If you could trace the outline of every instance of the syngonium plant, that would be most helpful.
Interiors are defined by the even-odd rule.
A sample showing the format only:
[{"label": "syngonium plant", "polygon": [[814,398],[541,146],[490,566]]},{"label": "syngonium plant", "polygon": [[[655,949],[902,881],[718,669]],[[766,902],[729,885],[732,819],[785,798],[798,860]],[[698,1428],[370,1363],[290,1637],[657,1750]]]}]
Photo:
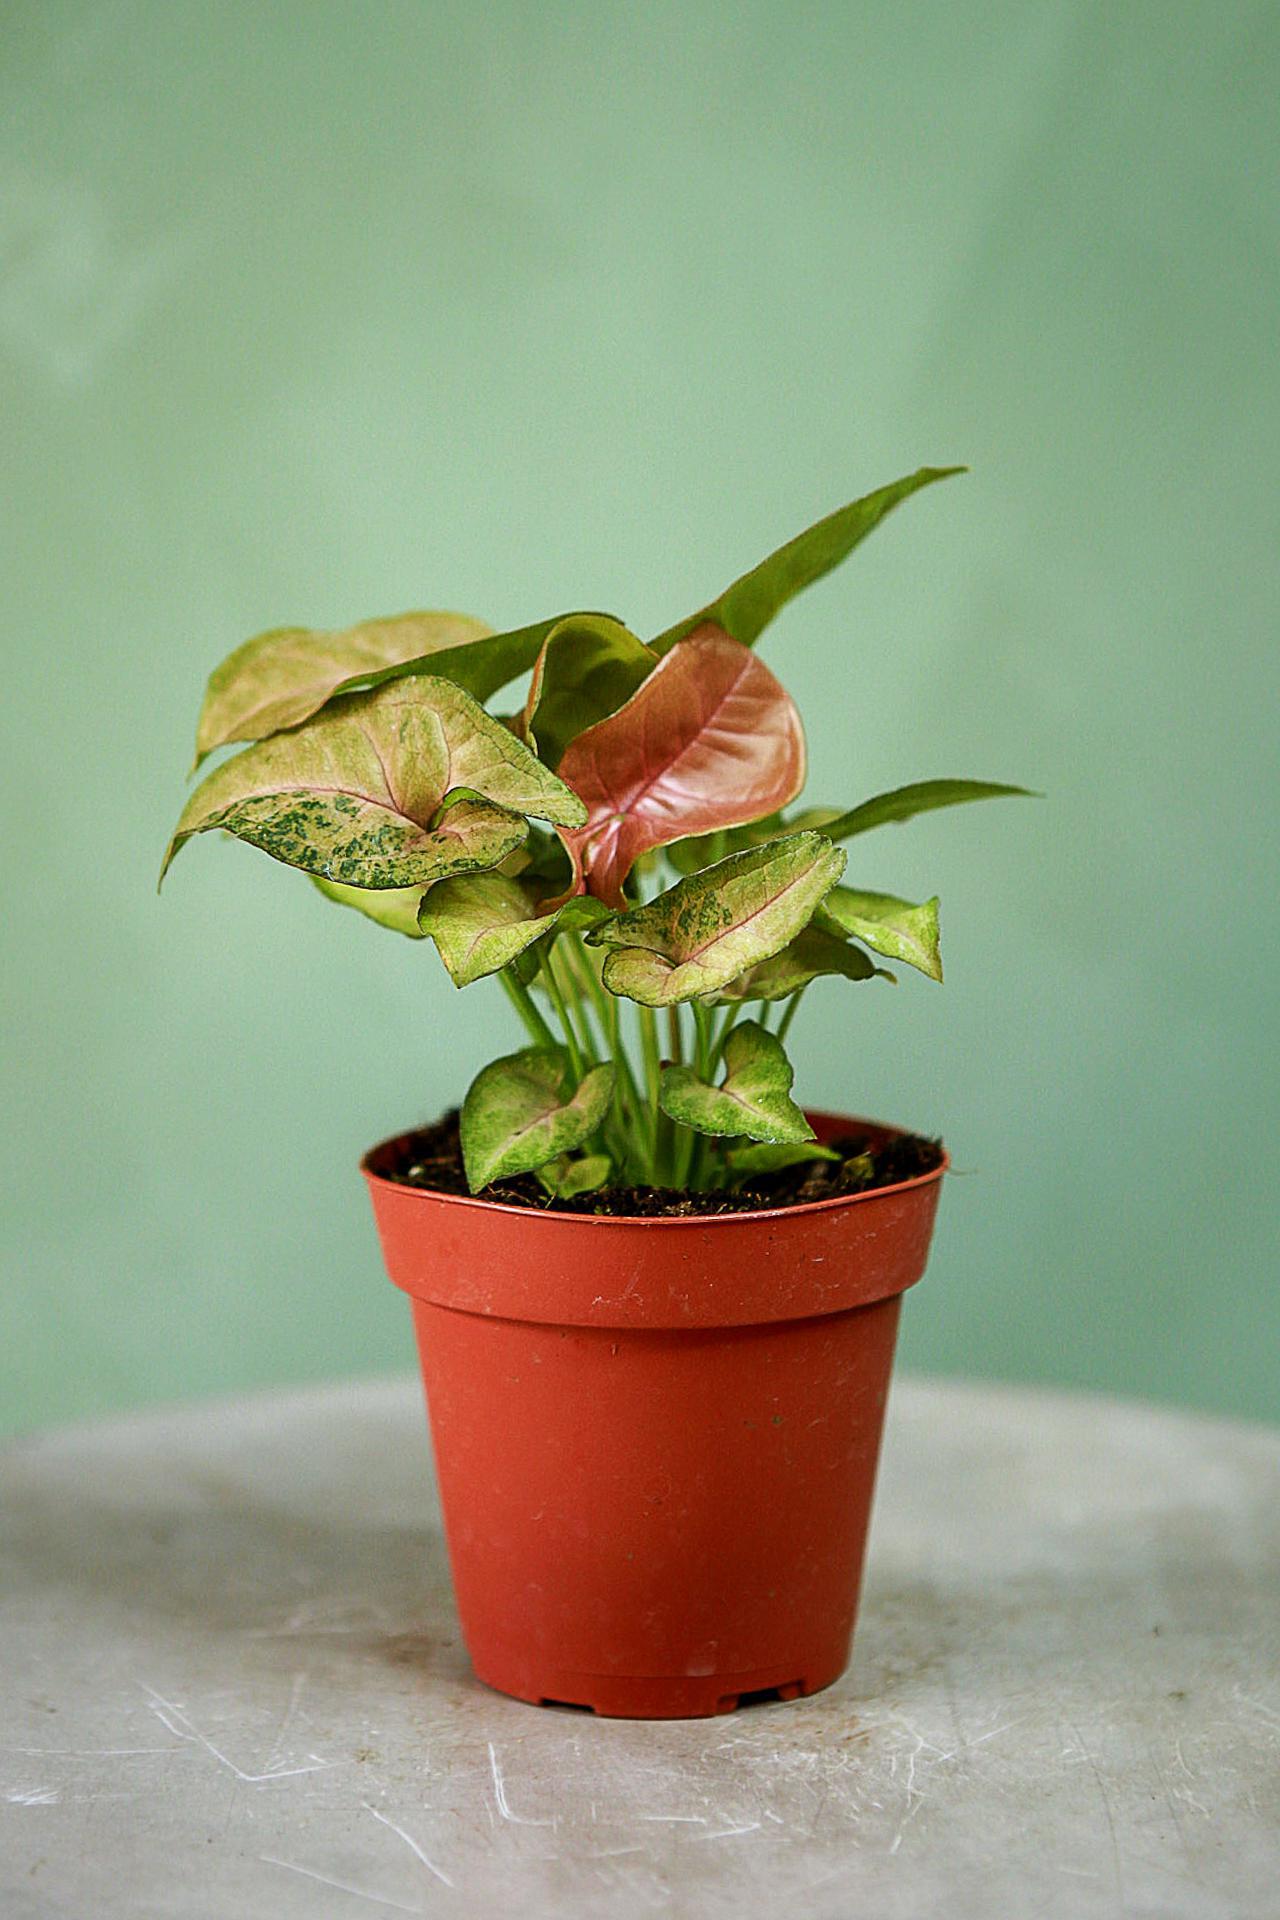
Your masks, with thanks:
[{"label": "syngonium plant", "polygon": [[[326,896],[411,939],[430,939],[458,988],[494,975],[510,998],[531,1043],[483,1067],[461,1107],[461,1142],[470,1190],[531,1171],[552,1199],[630,1183],[705,1190],[829,1154],[795,1102],[784,1041],[806,987],[819,976],[892,979],[884,958],[941,981],[937,898],[918,903],[845,884],[845,842],[884,824],[959,803],[1027,791],[997,783],[935,778],[880,794],[851,808],[813,807],[787,815],[806,779],[805,737],[794,702],[752,647],[785,603],[844,559],[902,500],[959,469],[924,468],[838,510],[772,554],[708,605],[647,643],[612,615],[578,611],[500,634],[470,616],[432,611],[370,621],[343,632],[275,629],[245,643],[212,673],[198,722],[196,767],[215,750],[238,745],[190,794],[163,865],[195,834],[219,828],[305,872]],[[495,717],[482,704],[527,672],[529,689],[520,711]]]}]

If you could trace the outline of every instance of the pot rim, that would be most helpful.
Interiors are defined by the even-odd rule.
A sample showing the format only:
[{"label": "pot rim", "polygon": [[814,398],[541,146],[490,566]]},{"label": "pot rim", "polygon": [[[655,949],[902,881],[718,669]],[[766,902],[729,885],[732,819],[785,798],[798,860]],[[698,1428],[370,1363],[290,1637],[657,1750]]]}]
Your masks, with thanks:
[{"label": "pot rim", "polygon": [[[935,1168],[905,1181],[814,1201],[718,1214],[695,1214],[678,1216],[600,1215],[572,1212],[550,1205],[545,1208],[524,1207],[471,1195],[448,1194],[391,1180],[371,1163],[380,1155],[418,1129],[408,1129],[374,1144],[360,1159],[360,1170],[370,1185],[408,1195],[423,1202],[563,1226],[570,1223],[596,1229],[623,1228],[706,1230],[744,1224],[803,1218],[901,1194],[939,1182],[951,1167],[950,1155],[943,1145],[941,1161]],[[904,1136],[908,1129],[860,1117],[806,1109],[806,1115],[821,1140],[824,1126],[829,1130],[861,1128],[883,1136]]]}]

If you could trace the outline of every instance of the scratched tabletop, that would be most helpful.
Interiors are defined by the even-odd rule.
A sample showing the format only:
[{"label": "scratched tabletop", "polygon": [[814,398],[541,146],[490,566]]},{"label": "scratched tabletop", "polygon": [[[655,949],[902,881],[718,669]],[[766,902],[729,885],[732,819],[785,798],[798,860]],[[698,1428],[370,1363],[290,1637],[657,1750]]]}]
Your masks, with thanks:
[{"label": "scratched tabletop", "polygon": [[481,1916],[870,1916],[870,1920],[1138,1916],[1273,1920],[1280,1911],[1280,1434],[1086,1398],[906,1381],[894,1390],[854,1668],[836,1687],[810,1699],[677,1724],[609,1721],[507,1701],[473,1681],[456,1627],[416,1383],[365,1383],[152,1413],[32,1438],[0,1454],[0,1904],[3,1918],[359,1920],[363,1912]]}]

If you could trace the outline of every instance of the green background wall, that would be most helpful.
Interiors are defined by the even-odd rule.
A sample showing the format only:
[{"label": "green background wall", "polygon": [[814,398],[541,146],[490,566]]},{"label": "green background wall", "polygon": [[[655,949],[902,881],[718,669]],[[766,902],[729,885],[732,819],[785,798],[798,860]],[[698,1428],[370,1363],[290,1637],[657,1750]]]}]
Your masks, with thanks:
[{"label": "green background wall", "polygon": [[382,1277],[355,1161],[365,1144],[454,1100],[485,1053],[517,1038],[495,987],[455,995],[431,954],[326,906],[300,877],[217,839],[190,850],[158,903],[154,872],[179,804],[203,675],[235,642],[269,624],[332,624],[415,605],[460,606],[507,626],[569,605],[608,605],[653,632],[834,504],[923,461],[968,460],[974,474],[924,495],[772,630],[766,652],[810,718],[813,798],[849,802],[902,780],[952,773],[1030,782],[1049,798],[939,816],[856,843],[864,884],[942,892],[949,985],[815,990],[794,1032],[804,1095],[946,1133],[955,1156],[930,1281],[909,1303],[905,1358],[919,1368],[1087,1385],[1264,1416],[1280,1414],[1280,1295],[1275,1254],[1275,698],[1279,15],[1271,4],[654,4],[8,3],[0,32],[0,422],[6,1041],[0,1417],[9,1428],[170,1396],[410,1365],[408,1314]]}]

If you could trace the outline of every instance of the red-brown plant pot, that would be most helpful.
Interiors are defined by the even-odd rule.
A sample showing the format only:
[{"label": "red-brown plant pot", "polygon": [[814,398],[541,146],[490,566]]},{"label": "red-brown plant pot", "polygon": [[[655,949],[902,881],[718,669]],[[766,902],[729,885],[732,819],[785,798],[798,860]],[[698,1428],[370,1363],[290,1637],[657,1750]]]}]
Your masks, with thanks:
[{"label": "red-brown plant pot", "polygon": [[[574,1215],[430,1193],[385,1178],[403,1143],[393,1139],[363,1161],[389,1275],[412,1300],[454,1586],[466,1644],[478,1677],[521,1700],[588,1707],[603,1715],[667,1719],[725,1713],[753,1694],[808,1695],[834,1682],[848,1661],[902,1291],[923,1274],[945,1161],[923,1177],[854,1196],[745,1214],[667,1219]],[[819,1138],[896,1130],[812,1113]]]}]

